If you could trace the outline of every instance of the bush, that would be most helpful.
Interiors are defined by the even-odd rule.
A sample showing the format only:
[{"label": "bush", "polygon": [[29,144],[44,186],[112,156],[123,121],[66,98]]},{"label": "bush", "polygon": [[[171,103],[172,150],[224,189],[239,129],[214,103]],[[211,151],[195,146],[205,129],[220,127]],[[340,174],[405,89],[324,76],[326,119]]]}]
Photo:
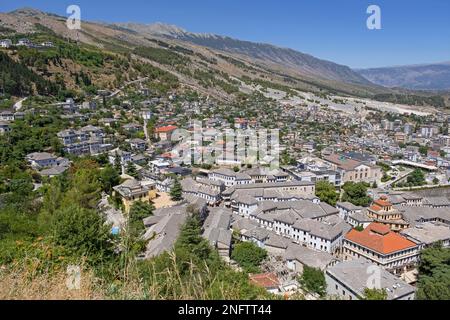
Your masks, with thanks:
[{"label": "bush", "polygon": [[307,290],[319,294],[320,296],[324,296],[326,292],[326,282],[324,273],[319,269],[311,267],[305,265],[301,276],[299,280],[300,284]]},{"label": "bush", "polygon": [[234,248],[232,252],[231,258],[237,262],[244,270],[245,272],[250,273],[256,273],[260,272],[260,266],[262,262],[267,256],[267,251],[257,246],[252,242],[242,242],[237,244]]}]

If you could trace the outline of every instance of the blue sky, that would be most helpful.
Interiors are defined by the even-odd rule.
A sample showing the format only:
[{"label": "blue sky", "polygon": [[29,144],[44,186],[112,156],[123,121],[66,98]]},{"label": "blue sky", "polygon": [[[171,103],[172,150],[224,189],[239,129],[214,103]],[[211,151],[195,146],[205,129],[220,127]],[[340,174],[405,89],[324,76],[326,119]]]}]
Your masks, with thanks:
[{"label": "blue sky", "polygon": [[[5,12],[26,6],[64,15],[68,5],[76,4],[81,7],[83,20],[92,20],[112,22],[133,22],[150,23],[159,21],[178,25],[190,31],[222,34],[245,40],[270,43],[284,47],[289,47],[325,59],[353,67],[372,67],[450,61],[450,0],[370,0],[223,0],[131,0],[121,1],[91,0],[55,0],[51,1],[29,0],[2,1],[0,3],[0,11]],[[380,5],[382,16],[382,30],[368,30],[366,26],[367,7],[372,4]]]}]

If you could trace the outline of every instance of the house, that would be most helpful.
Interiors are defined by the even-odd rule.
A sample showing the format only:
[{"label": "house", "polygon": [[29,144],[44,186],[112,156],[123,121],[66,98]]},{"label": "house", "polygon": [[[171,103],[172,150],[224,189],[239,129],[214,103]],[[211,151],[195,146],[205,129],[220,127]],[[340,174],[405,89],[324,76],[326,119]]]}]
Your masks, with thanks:
[{"label": "house", "polygon": [[82,103],[81,108],[81,109],[86,110],[95,110],[97,106],[96,102],[94,101],[86,101]]},{"label": "house", "polygon": [[339,215],[343,220],[347,221],[350,214],[351,215],[357,213],[361,213],[363,209],[362,207],[353,205],[352,203],[348,202],[337,202],[336,205],[336,207],[339,211]]},{"label": "house", "polygon": [[61,165],[57,165],[59,166],[56,166],[39,171],[39,173],[41,176],[45,176],[50,178],[61,175],[62,174],[70,167],[62,165]]},{"label": "house", "polygon": [[426,248],[438,243],[439,243],[444,247],[450,247],[450,226],[439,222],[425,222],[414,225],[414,227],[401,231],[401,235],[414,242],[420,246],[420,249]]},{"label": "house", "polygon": [[330,296],[336,296],[342,299],[349,300],[357,300],[366,298],[364,292],[366,288],[374,289],[384,289],[387,294],[387,300],[414,300],[415,296],[415,288],[394,275],[373,263],[363,258],[359,258],[354,260],[341,262],[334,265],[328,268],[325,273],[325,277],[327,286],[327,294]]},{"label": "house", "polygon": [[173,132],[178,129],[178,127],[173,125],[171,125],[167,126],[159,127],[154,130],[154,134],[155,138],[160,140],[163,141],[171,141]]},{"label": "house", "polygon": [[9,39],[4,39],[0,40],[0,47],[3,48],[10,48],[12,45],[12,41]]},{"label": "house", "polygon": [[16,45],[18,46],[22,46],[31,47],[33,45],[31,41],[30,40],[26,38],[21,38],[23,39],[19,39]]},{"label": "house", "polygon": [[103,118],[99,120],[99,123],[106,127],[110,127],[119,122],[117,121],[119,120],[117,120],[113,118]]},{"label": "house", "polygon": [[271,191],[272,192],[282,191],[290,193],[292,197],[302,197],[315,196],[315,183],[310,182],[294,181],[287,181],[285,182],[256,183],[240,184],[234,185],[226,189],[222,194],[226,206],[231,206],[231,199],[234,193],[238,190],[242,192],[253,192],[257,190],[267,192]]},{"label": "house", "polygon": [[145,184],[141,182],[134,179],[129,179],[119,185],[114,187],[114,191],[115,195],[120,197],[122,201],[124,208],[125,213],[129,213],[130,209],[132,205],[135,201],[149,202],[157,196],[156,190],[156,186],[154,184],[148,183]]},{"label": "house", "polygon": [[322,251],[317,251],[303,246],[298,244],[292,243],[288,247],[285,253],[284,258],[285,263],[287,268],[299,274],[303,273],[304,266],[306,266],[322,270],[323,271],[328,267],[332,266],[338,262],[338,260],[330,254]]},{"label": "house", "polygon": [[198,182],[191,178],[186,178],[181,181],[182,190],[184,195],[191,195],[202,198],[206,200],[210,206],[214,206],[218,204],[220,200],[220,191],[219,191],[213,187]]},{"label": "house", "polygon": [[281,287],[280,289],[281,284],[276,274],[272,273],[265,273],[261,274],[250,274],[249,277],[250,282],[255,285],[261,287],[265,289],[270,293],[275,294],[277,294],[281,292]]},{"label": "house", "polygon": [[132,156],[130,152],[125,151],[118,149],[114,149],[116,150],[111,150],[108,155],[109,162],[112,166],[119,162],[122,167],[122,171],[124,171],[124,169],[127,164],[127,163],[132,161]]},{"label": "house", "polygon": [[46,48],[50,48],[54,47],[54,43],[51,41],[45,41],[41,43],[41,46]]},{"label": "house", "polygon": [[351,260],[363,257],[388,270],[396,274],[405,272],[414,268],[418,261],[419,255],[419,247],[416,243],[397,233],[390,230],[389,226],[373,222],[367,228],[362,231],[352,230],[345,236],[343,243],[343,254],[345,260]]},{"label": "house", "polygon": [[4,121],[0,121],[0,134],[5,134],[3,133],[10,132],[11,130],[11,128],[9,122]]},{"label": "house", "polygon": [[363,211],[365,212],[360,212],[350,213],[348,217],[346,222],[354,228],[362,228],[364,229],[368,227],[369,224],[373,222],[373,219],[368,217],[369,216],[365,213],[368,211]]},{"label": "house", "polygon": [[147,229],[143,237],[145,240],[149,240],[146,247],[145,258],[148,259],[159,255],[164,252],[171,251],[180,233],[181,229],[185,222],[188,216],[186,209],[186,205],[182,206],[177,206],[165,209],[161,209],[155,210],[154,215],[144,219],[144,224]]},{"label": "house", "polygon": [[172,165],[171,162],[165,161],[161,159],[155,159],[157,160],[150,161],[150,168],[152,172],[158,174],[167,169]]},{"label": "house", "polygon": [[128,132],[136,132],[142,130],[142,126],[139,124],[133,123],[129,123],[131,124],[126,124],[122,126],[123,129]]},{"label": "house", "polygon": [[0,120],[3,121],[15,121],[14,112],[6,110],[5,110],[1,112],[0,113]]},{"label": "house", "polygon": [[73,99],[71,98],[67,98],[65,102],[59,103],[59,104],[65,112],[70,113],[75,113],[78,109]]},{"label": "house", "polygon": [[29,162],[32,167],[41,168],[46,168],[56,166],[58,165],[58,162],[57,157],[49,153],[45,152],[34,152],[36,153],[31,153],[26,156],[26,160]]},{"label": "house", "polygon": [[368,162],[363,162],[351,159],[343,155],[336,154],[332,154],[324,157],[324,160],[328,162],[332,166],[332,170],[338,170],[341,174],[341,183],[343,184],[346,182],[364,182],[371,183],[375,182],[379,183],[382,177],[382,171],[380,167],[372,164]]},{"label": "house", "polygon": [[232,236],[232,232],[230,227],[231,223],[231,212],[229,209],[221,208],[211,208],[210,212],[203,225],[203,237],[207,239],[212,246],[218,250],[220,256],[227,260],[229,259],[231,247]]},{"label": "house", "polygon": [[[276,232],[279,232],[290,237],[295,241],[312,249],[327,252],[331,254],[337,252],[341,248],[344,235],[352,228],[337,216],[331,216],[320,221],[308,218],[296,220],[292,223],[286,215],[282,215],[273,219]],[[287,228],[290,224],[291,228]]]},{"label": "house", "polygon": [[141,139],[135,138],[136,139],[131,139],[129,142],[132,149],[138,151],[145,151],[147,148],[147,143],[146,141]]},{"label": "house", "polygon": [[162,192],[166,192],[166,193],[170,192],[171,188],[173,187],[174,181],[173,179],[169,177],[161,181],[162,180],[156,180],[156,187],[158,191]]},{"label": "house", "polygon": [[143,219],[144,226],[146,227],[146,231],[143,237],[144,240],[148,241],[145,253],[145,258],[151,258],[171,250],[180,233],[181,229],[189,215],[193,212],[198,212],[202,220],[206,213],[206,203],[202,201],[194,200],[196,201],[183,203],[179,205],[167,208],[155,209],[153,215]]},{"label": "house", "polygon": [[248,184],[252,183],[252,178],[248,174],[237,172],[233,172],[235,171],[225,168],[221,168],[219,169],[211,170],[208,175],[208,179],[215,181],[219,181],[223,182],[225,186],[230,187],[228,186],[233,186],[239,184]]},{"label": "house", "polygon": [[372,219],[376,222],[389,226],[391,230],[395,231],[399,231],[405,229],[409,227],[409,223],[403,219],[403,215],[401,211],[393,207],[392,203],[389,202],[387,196],[383,195],[379,199],[375,200],[371,206],[367,210],[367,216]]}]

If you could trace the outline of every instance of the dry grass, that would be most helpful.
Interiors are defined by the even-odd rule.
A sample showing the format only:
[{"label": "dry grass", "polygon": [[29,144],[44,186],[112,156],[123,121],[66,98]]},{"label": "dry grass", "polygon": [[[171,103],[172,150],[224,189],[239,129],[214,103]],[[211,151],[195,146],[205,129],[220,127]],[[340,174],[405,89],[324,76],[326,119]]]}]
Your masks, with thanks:
[{"label": "dry grass", "polygon": [[95,284],[97,282],[91,272],[85,271],[81,273],[80,289],[76,290],[69,289],[66,283],[68,277],[65,271],[61,270],[56,272],[33,275],[23,269],[19,268],[18,269],[4,270],[0,272],[0,300],[91,300],[105,299],[103,291],[98,288]]}]

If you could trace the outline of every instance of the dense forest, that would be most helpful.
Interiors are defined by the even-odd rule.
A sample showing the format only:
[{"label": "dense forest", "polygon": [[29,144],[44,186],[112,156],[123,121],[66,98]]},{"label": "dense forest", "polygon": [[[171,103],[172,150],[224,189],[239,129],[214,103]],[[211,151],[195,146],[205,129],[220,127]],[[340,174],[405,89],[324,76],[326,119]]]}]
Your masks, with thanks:
[{"label": "dense forest", "polygon": [[60,90],[64,89],[63,84],[57,84],[45,79],[31,70],[24,64],[13,61],[6,53],[0,51],[0,70],[2,70],[0,77],[0,88],[2,93],[17,96],[26,96],[35,92],[42,95],[56,95]]},{"label": "dense forest", "polygon": [[423,106],[430,105],[439,108],[445,108],[446,104],[444,98],[441,96],[423,96],[408,94],[377,94],[372,98],[378,101],[388,102],[402,104],[410,105]]}]

